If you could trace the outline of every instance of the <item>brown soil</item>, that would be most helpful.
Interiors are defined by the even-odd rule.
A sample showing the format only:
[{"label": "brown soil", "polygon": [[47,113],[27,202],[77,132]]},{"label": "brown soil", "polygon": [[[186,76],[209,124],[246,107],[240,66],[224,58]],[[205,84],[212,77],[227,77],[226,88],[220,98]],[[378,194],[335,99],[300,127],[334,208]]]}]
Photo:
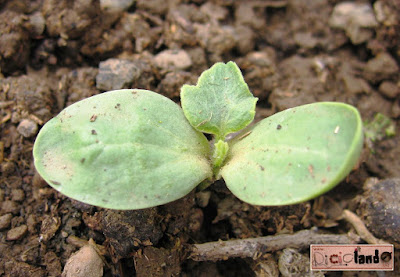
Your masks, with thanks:
[{"label": "brown soil", "polygon": [[[359,2],[369,5],[376,19],[375,24],[359,26],[351,31],[333,26],[331,20],[334,7],[341,1],[319,0],[234,1],[230,0],[138,0],[124,9],[107,8],[97,0],[0,0],[0,164],[0,276],[60,276],[68,259],[84,245],[90,245],[104,262],[104,276],[279,276],[264,274],[258,265],[262,261],[276,267],[280,252],[266,253],[254,259],[228,259],[216,262],[196,262],[188,258],[191,244],[238,238],[247,238],[294,232],[315,227],[333,234],[347,233],[353,228],[339,216],[344,208],[358,213],[376,237],[400,244],[398,229],[391,232],[384,228],[372,228],[380,223],[388,225],[399,226],[399,208],[392,205],[368,206],[368,202],[381,201],[386,198],[395,202],[398,197],[373,198],[374,190],[362,186],[369,177],[387,179],[400,176],[400,134],[398,126],[400,115],[400,84],[398,63],[400,59],[400,4],[399,0]],[[137,211],[121,212],[102,209],[79,203],[63,196],[48,186],[34,170],[31,148],[40,127],[64,108],[81,99],[115,88],[141,88],[153,90],[179,102],[179,88],[185,83],[194,84],[202,71],[216,62],[233,60],[238,64],[251,90],[259,99],[257,120],[284,109],[317,101],[341,101],[357,106],[364,120],[371,121],[376,113],[381,113],[391,118],[396,126],[396,136],[389,138],[384,136],[365,147],[359,167],[343,182],[324,196],[302,204],[283,207],[254,207],[233,197],[222,181],[213,185],[205,192],[193,192],[185,198],[163,206]],[[326,276],[396,276],[396,271],[381,275],[374,272],[367,275],[336,272]],[[388,206],[393,209],[392,221],[375,216],[384,214]],[[398,183],[389,183],[391,194],[399,194]],[[115,70],[119,78],[109,76]],[[400,272],[397,256],[397,272]]]}]

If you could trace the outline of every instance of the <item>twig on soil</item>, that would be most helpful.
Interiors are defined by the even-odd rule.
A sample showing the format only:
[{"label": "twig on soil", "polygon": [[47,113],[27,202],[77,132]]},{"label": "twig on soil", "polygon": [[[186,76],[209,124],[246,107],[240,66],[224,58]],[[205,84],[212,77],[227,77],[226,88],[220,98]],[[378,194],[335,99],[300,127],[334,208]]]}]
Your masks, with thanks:
[{"label": "twig on soil", "polygon": [[340,235],[324,234],[319,234],[316,229],[305,230],[292,234],[286,234],[246,239],[240,239],[225,241],[212,242],[201,244],[193,244],[189,258],[196,261],[209,261],[226,260],[230,258],[258,258],[267,252],[272,252],[290,247],[294,248],[303,249],[308,247],[312,244],[346,244],[357,243],[359,240],[358,236],[354,238],[344,234]]},{"label": "twig on soil", "polygon": [[10,107],[12,105],[16,102],[13,101],[0,101],[0,107],[1,109]]},{"label": "twig on soil", "polygon": [[369,231],[366,227],[362,220],[355,214],[352,212],[348,210],[344,210],[342,214],[342,217],[353,226],[360,238],[370,244],[389,244],[389,243],[383,240],[375,238]]},{"label": "twig on soil", "polygon": [[2,123],[0,124],[3,124],[7,122],[7,121],[11,119],[11,112],[7,112],[5,116],[2,118],[0,122]]}]

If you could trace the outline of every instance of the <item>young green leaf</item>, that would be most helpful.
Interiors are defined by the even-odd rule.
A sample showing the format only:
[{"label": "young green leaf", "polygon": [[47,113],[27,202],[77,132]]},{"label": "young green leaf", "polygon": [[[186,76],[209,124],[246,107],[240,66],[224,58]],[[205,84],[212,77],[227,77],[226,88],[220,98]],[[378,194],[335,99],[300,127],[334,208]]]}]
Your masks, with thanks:
[{"label": "young green leaf", "polygon": [[247,135],[240,135],[231,141],[229,146],[230,150],[225,164],[221,169],[221,174],[232,193],[245,202],[256,205],[285,205],[298,203],[318,196],[335,186],[348,174],[357,162],[363,145],[362,123],[358,110],[348,104],[328,102],[323,102],[301,106],[283,111],[265,119],[243,132]]},{"label": "young green leaf", "polygon": [[217,140],[223,140],[227,134],[241,130],[249,124],[254,118],[257,99],[250,92],[237,65],[233,61],[226,64],[222,63],[217,63],[208,70],[204,71],[201,75],[196,86],[184,85],[181,90],[181,101],[183,110],[185,115],[193,127],[202,132],[217,135]]},{"label": "young green leaf", "polygon": [[[212,163],[216,174],[214,175],[218,175],[218,171],[219,169],[222,165],[227,155],[229,148],[229,146],[227,142],[220,140],[214,144],[214,149],[212,159]],[[219,176],[214,176],[217,177]]]},{"label": "young green leaf", "polygon": [[396,126],[395,122],[393,121],[388,117],[381,113],[377,113],[371,122],[364,122],[364,133],[367,140],[372,142],[381,140],[386,137],[390,137],[395,136],[395,132]]},{"label": "young green leaf", "polygon": [[49,184],[62,193],[79,201],[98,206],[115,209],[139,209],[156,206],[173,201],[184,196],[202,181],[212,176],[212,169],[208,160],[210,149],[208,142],[204,135],[194,130],[188,122],[179,106],[167,98],[153,92],[142,90],[117,90],[94,96],[76,103],[63,110],[59,115],[48,122],[41,130],[36,140],[33,151],[36,170]]}]

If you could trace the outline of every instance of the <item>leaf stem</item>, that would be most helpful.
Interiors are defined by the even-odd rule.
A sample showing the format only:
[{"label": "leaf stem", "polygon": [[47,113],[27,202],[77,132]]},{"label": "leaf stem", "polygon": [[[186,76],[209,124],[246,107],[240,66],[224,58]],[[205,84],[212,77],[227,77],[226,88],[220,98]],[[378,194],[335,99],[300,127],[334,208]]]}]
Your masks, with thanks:
[{"label": "leaf stem", "polygon": [[212,161],[214,177],[217,181],[220,177],[218,176],[219,174],[219,170],[223,164],[225,160],[228,153],[229,147],[228,143],[223,140],[219,139],[214,144],[212,157]]}]

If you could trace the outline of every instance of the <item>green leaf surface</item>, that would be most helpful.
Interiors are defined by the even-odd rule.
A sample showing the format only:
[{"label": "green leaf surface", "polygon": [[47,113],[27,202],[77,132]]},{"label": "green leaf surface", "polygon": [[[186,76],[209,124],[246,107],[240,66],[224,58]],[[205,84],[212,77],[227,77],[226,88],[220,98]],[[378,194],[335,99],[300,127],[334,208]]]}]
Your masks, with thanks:
[{"label": "green leaf surface", "polygon": [[241,130],[249,124],[254,118],[257,99],[250,92],[237,65],[233,61],[226,64],[222,63],[217,63],[208,70],[204,71],[201,75],[196,86],[184,85],[181,90],[181,101],[183,110],[185,115],[193,127],[202,132],[216,135],[218,140],[223,140],[227,134]]},{"label": "green leaf surface", "polygon": [[74,199],[93,205],[115,209],[140,209],[168,203],[184,196],[203,180],[212,176],[212,170],[208,160],[210,150],[208,142],[204,135],[196,131],[188,122],[179,106],[167,98],[153,92],[142,90],[116,90],[91,97],[76,103],[63,110],[59,115],[48,122],[41,130],[36,140],[33,151],[35,166],[40,175],[53,187],[62,193]]},{"label": "green leaf surface", "polygon": [[276,114],[261,121],[245,131],[230,142],[230,150],[225,164],[221,170],[221,174],[232,193],[245,202],[256,205],[283,205],[294,204],[314,198],[329,190],[346,177],[358,160],[363,144],[362,122],[358,110],[348,104],[328,102],[321,102],[292,108]]}]

